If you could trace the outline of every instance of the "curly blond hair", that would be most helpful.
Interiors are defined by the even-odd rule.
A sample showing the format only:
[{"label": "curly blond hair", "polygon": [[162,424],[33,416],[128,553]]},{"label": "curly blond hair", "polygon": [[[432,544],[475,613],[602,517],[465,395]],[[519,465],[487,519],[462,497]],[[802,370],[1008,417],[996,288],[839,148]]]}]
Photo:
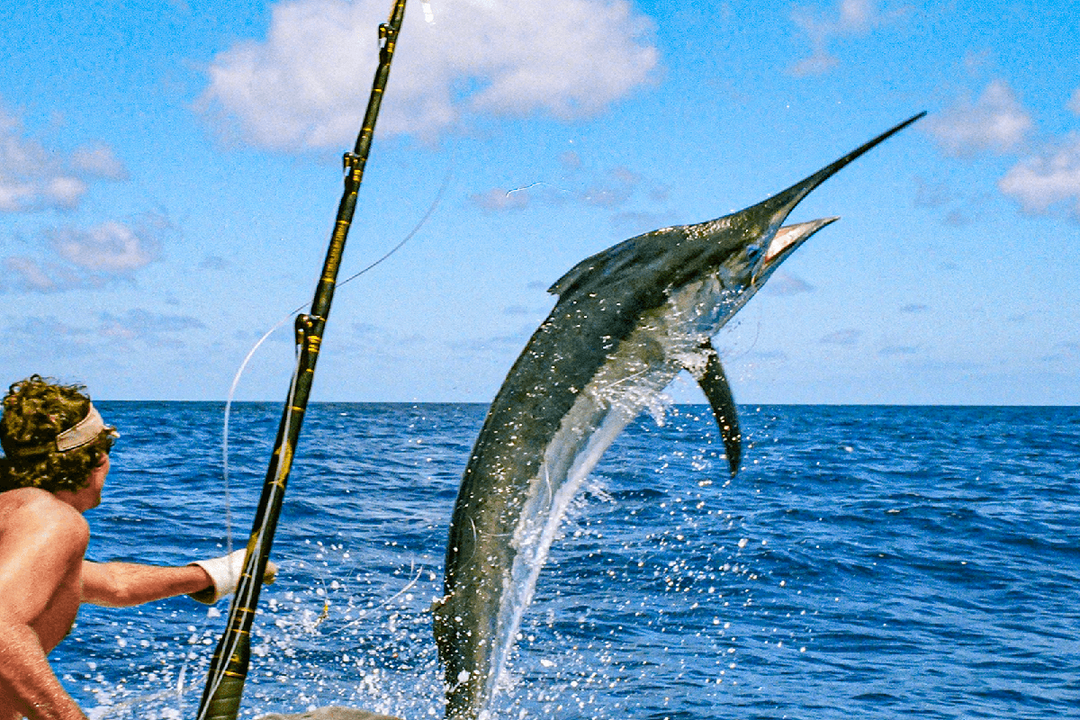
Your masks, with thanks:
[{"label": "curly blond hair", "polygon": [[0,491],[24,487],[36,487],[51,492],[63,490],[77,491],[86,485],[91,471],[111,448],[115,429],[110,427],[103,429],[94,441],[81,447],[61,452],[56,447],[57,436],[86,418],[90,408],[90,399],[85,393],[85,387],[79,384],[64,385],[51,378],[44,378],[36,374],[11,385],[2,402],[3,415],[0,419],[0,442],[6,457],[0,460]]}]

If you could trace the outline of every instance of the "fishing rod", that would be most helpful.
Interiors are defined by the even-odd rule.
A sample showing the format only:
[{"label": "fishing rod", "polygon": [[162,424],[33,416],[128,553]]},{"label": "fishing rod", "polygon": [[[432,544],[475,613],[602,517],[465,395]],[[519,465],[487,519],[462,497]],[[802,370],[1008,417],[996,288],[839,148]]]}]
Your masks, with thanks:
[{"label": "fishing rod", "polygon": [[308,400],[326,321],[329,314],[344,247],[355,210],[357,198],[405,9],[406,0],[395,0],[389,20],[379,26],[380,57],[362,126],[353,150],[344,154],[344,189],[322,271],[309,313],[298,315],[295,325],[298,357],[248,544],[241,578],[230,608],[227,627],[215,649],[198,713],[197,720],[236,720],[250,657],[250,631]]}]

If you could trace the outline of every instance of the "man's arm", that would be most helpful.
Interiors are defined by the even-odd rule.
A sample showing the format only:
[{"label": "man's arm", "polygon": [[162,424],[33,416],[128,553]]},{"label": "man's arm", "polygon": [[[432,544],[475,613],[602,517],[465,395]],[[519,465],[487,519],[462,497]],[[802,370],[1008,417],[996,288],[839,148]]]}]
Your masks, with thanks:
[{"label": "man's arm", "polygon": [[82,602],[109,607],[127,607],[179,595],[194,593],[207,588],[212,584],[210,576],[200,566],[164,567],[118,562],[98,563],[84,560],[82,570]]},{"label": "man's arm", "polygon": [[[241,549],[224,556],[202,560],[183,567],[164,567],[118,562],[99,563],[83,561],[82,601],[112,607],[125,607],[185,594],[202,603],[212,604],[235,591],[241,578],[246,550]],[[264,584],[273,584],[278,567],[268,560],[263,579]]]},{"label": "man's arm", "polygon": [[74,617],[77,608],[80,564],[89,538],[89,529],[80,514],[43,493],[27,489],[18,496],[9,495],[7,511],[0,526],[0,713],[24,715],[32,720],[86,720],[85,716],[64,689],[48,664],[46,654],[63,636]]},{"label": "man's arm", "polygon": [[0,710],[13,710],[33,720],[88,720],[82,711],[62,686],[50,667],[37,635],[29,626],[0,619],[0,674]]}]

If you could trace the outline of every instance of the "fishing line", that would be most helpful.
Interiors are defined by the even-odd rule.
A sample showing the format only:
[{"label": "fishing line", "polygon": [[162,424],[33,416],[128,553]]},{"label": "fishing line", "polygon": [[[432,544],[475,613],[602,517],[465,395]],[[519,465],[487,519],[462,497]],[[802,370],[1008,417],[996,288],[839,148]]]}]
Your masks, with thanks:
[{"label": "fishing line", "polygon": [[[225,494],[227,549],[232,552],[231,513],[230,491],[228,478],[229,468],[228,445],[232,404],[241,378],[255,353],[270,336],[305,308],[302,304],[283,318],[261,337],[251,348],[240,365],[231,384],[224,413],[222,449],[223,478]],[[439,205],[453,175],[453,154],[450,165],[437,193],[428,209],[409,233],[396,245],[373,262],[338,284],[338,288],[365,274],[392,256],[414,237],[427,222]],[[292,413],[298,377],[294,369],[286,402],[286,425]],[[224,677],[224,665],[221,674],[214,678],[207,696],[214,696]],[[237,607],[251,605],[250,589],[244,598],[234,597],[233,606]],[[223,657],[231,657],[236,648],[235,644],[223,650]],[[266,530],[266,517],[263,524],[253,536],[262,537]],[[281,458],[279,454],[273,471],[276,476],[280,468]],[[244,573],[254,575],[254,568],[245,566]],[[256,559],[252,553],[248,559],[249,563]],[[293,353],[299,353],[298,344]],[[239,642],[237,637],[233,643]]]},{"label": "fishing line", "polygon": [[[294,318],[298,313],[303,311],[306,305],[301,305],[285,316],[260,338],[251,348],[241,363],[232,381],[227,398],[224,413],[222,451],[223,477],[225,496],[227,551],[232,552],[230,488],[229,483],[229,438],[231,409],[239,383],[249,363],[257,351],[270,336]],[[417,234],[428,221],[440,204],[453,176],[457,144],[451,150],[451,156],[447,171],[434,198],[426,211],[409,233],[398,243],[380,257],[338,284],[339,288],[362,276],[384,262],[397,252]]]},{"label": "fishing line", "polygon": [[[372,610],[379,609],[388,606],[395,600],[406,593],[416,585],[422,576],[425,568],[422,565],[416,572],[416,574],[409,583],[393,596],[374,606]],[[336,629],[322,634],[326,636],[336,635],[352,627],[359,625],[361,622],[366,621],[366,618],[359,618]],[[411,563],[410,574],[414,566],[415,564]]]},{"label": "fishing line", "polygon": [[386,260],[395,253],[417,234],[419,230],[423,227],[439,205],[453,175],[453,168],[456,152],[456,144],[451,153],[451,160],[447,171],[436,195],[428,209],[411,231],[396,245],[379,258],[361,270],[338,284],[340,287],[363,275]]},{"label": "fishing line", "polygon": [[[229,625],[232,625],[233,615],[232,608],[254,607],[254,595],[258,589],[254,583],[246,587],[246,593],[242,596],[238,594],[234,596],[230,609]],[[299,367],[293,370],[289,391],[286,400],[286,411],[283,426],[287,426],[291,418],[295,399]],[[207,687],[206,697],[213,697],[228,673],[228,665],[222,664],[219,673]],[[237,633],[232,639],[231,644],[222,648],[221,657],[229,658],[233,656],[241,640],[241,634]],[[242,574],[255,575],[256,553],[248,552]],[[269,512],[262,519],[262,523],[252,534],[252,540],[261,539],[266,532],[269,519]],[[280,472],[283,453],[277,453],[274,457],[273,475],[277,478]],[[199,716],[198,720],[202,720],[211,709],[208,703]],[[253,543],[256,547],[261,543],[257,541]]]},{"label": "fishing line", "polygon": [[260,346],[275,332],[292,319],[294,315],[302,309],[301,307],[286,316],[261,337],[249,351],[240,365],[230,387],[224,411],[224,418],[222,448],[223,479],[225,499],[226,533],[226,554],[232,553],[232,538],[231,527],[232,521],[230,496],[228,448],[231,408],[239,382],[248,364]]},{"label": "fishing line", "polygon": [[[760,307],[756,307],[756,316],[754,324],[754,335],[748,346],[740,352],[734,351],[730,354],[725,355],[724,360],[738,359],[746,356],[754,350],[760,337],[763,321],[762,311]],[[736,328],[732,327],[727,331],[731,334],[735,334]],[[737,321],[736,326],[741,325],[741,321]]]}]

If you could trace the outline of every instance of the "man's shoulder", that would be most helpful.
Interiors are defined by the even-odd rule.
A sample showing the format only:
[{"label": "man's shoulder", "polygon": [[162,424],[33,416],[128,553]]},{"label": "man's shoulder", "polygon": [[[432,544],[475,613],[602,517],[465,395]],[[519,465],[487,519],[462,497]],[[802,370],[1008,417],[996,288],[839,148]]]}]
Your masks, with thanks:
[{"label": "man's shoulder", "polygon": [[0,494],[0,507],[7,509],[18,509],[25,508],[38,510],[43,509],[48,509],[55,505],[66,505],[53,494],[43,489],[33,487],[24,487],[5,491]]},{"label": "man's shoulder", "polygon": [[13,530],[29,530],[33,528],[52,528],[69,533],[74,532],[80,536],[88,532],[88,524],[79,512],[69,505],[56,498],[52,493],[38,488],[19,488],[0,493],[0,534]]}]

